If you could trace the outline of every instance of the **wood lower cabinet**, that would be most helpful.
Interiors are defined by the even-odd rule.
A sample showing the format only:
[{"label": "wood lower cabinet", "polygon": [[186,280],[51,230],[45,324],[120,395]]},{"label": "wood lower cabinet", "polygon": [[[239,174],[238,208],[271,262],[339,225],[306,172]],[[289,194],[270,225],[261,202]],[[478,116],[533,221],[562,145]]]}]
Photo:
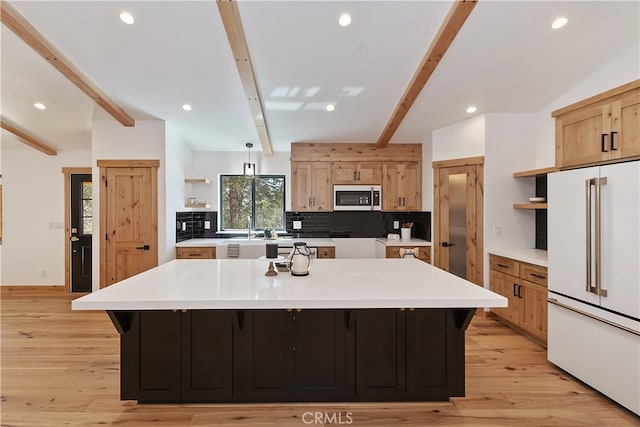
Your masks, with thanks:
[{"label": "wood lower cabinet", "polygon": [[560,168],[602,163],[633,157],[640,156],[640,79],[553,112],[552,117],[556,118],[556,166]]},{"label": "wood lower cabinet", "polygon": [[[406,245],[408,246],[387,246],[385,252],[386,250],[386,258],[400,258],[400,248],[409,249],[415,249],[417,246]],[[418,254],[417,258],[427,263],[431,262],[430,256],[431,248],[430,246],[418,246]]]},{"label": "wood lower cabinet", "polygon": [[271,310],[216,310],[108,312],[121,334],[121,398],[145,403],[343,401],[406,401],[447,400],[450,396],[464,396],[464,333],[475,309],[422,309],[412,310],[390,309],[314,309],[296,310],[275,309]]},{"label": "wood lower cabinet", "polygon": [[490,286],[492,290],[508,299],[508,307],[491,309],[497,316],[544,343],[547,341],[547,268],[518,261],[500,256],[490,255]]},{"label": "wood lower cabinet", "polygon": [[422,198],[421,189],[421,162],[410,162],[406,163],[396,162],[383,163],[382,206],[382,210],[389,211],[407,211],[420,210]]},{"label": "wood lower cabinet", "polygon": [[292,192],[292,211],[333,211],[333,189],[331,179],[331,162],[291,162]]},{"label": "wood lower cabinet", "polygon": [[317,258],[322,259],[330,259],[335,258],[335,247],[318,247],[317,250]]},{"label": "wood lower cabinet", "polygon": [[216,259],[216,247],[176,247],[176,259]]}]

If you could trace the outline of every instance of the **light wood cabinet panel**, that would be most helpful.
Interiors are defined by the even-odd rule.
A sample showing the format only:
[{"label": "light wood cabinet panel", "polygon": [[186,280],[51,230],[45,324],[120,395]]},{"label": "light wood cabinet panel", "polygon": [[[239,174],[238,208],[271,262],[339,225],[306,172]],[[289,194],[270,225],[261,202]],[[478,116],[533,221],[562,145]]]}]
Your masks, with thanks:
[{"label": "light wood cabinet panel", "polygon": [[[400,258],[400,248],[409,249],[415,249],[417,246],[406,245],[408,246],[386,246],[386,258]],[[431,247],[427,246],[418,246],[418,254],[417,258],[427,263],[431,263],[430,257]]]},{"label": "light wood cabinet panel", "polygon": [[615,161],[614,160],[640,156],[640,80],[631,83],[553,112],[552,116],[556,118],[556,167],[569,167]]},{"label": "light wood cabinet panel", "polygon": [[321,259],[334,258],[335,258],[335,247],[318,247],[317,250],[317,258]]},{"label": "light wood cabinet panel", "polygon": [[396,210],[405,211],[420,210],[422,197],[421,192],[421,164],[418,162],[403,163],[397,162],[384,163],[382,168],[383,178],[382,190],[383,194],[383,210]]},{"label": "light wood cabinet panel", "polygon": [[365,162],[361,163],[351,162],[333,162],[331,167],[332,173],[332,184],[351,184],[374,185],[380,185],[382,182],[382,167],[380,163],[374,162]]},{"label": "light wood cabinet panel", "polygon": [[292,210],[297,211],[331,211],[333,207],[332,203],[331,162],[292,162]]},{"label": "light wood cabinet panel", "polygon": [[216,259],[216,247],[176,247],[176,259]]},{"label": "light wood cabinet panel", "polygon": [[490,255],[490,286],[492,290],[508,299],[508,308],[491,308],[492,312],[512,325],[545,343],[547,339],[547,267],[530,264],[499,256]]}]

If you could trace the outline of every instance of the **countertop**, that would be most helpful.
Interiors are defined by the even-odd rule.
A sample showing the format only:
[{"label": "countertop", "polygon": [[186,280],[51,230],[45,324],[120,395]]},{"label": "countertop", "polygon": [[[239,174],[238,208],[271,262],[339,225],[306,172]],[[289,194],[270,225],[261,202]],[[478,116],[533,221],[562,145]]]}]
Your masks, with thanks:
[{"label": "countertop", "polygon": [[272,239],[264,239],[260,237],[256,238],[248,239],[245,236],[240,238],[196,238],[183,241],[176,244],[176,247],[207,247],[230,244],[230,243],[247,244],[252,244],[259,245],[269,243],[277,243],[281,247],[293,247],[293,242],[304,242],[311,247],[334,247],[335,244],[331,238],[283,238],[271,240]]},{"label": "countertop", "polygon": [[548,265],[548,260],[547,251],[538,249],[528,248],[529,249],[521,248],[503,248],[499,249],[491,249],[487,251],[490,254],[496,255],[540,266],[547,267]]},{"label": "countertop", "polygon": [[380,242],[388,246],[408,246],[412,247],[421,246],[431,246],[431,242],[425,240],[413,238],[406,240],[399,239],[377,238],[376,241]]},{"label": "countertop", "polygon": [[419,260],[411,259],[317,259],[312,262],[309,276],[299,277],[284,272],[270,278],[264,275],[269,263],[253,259],[223,259],[219,260],[174,260],[72,301],[72,310],[156,310],[179,309],[253,309],[322,308],[332,309],[365,308],[452,308],[507,307],[506,298]]}]

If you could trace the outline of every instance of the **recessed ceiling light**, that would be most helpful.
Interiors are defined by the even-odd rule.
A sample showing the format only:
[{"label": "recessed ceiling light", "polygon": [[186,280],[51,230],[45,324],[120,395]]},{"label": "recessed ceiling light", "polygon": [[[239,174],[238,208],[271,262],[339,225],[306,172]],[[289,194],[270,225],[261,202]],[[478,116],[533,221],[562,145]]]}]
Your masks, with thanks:
[{"label": "recessed ceiling light", "polygon": [[567,24],[568,20],[566,17],[560,17],[553,21],[552,26],[553,29],[557,29],[561,28]]},{"label": "recessed ceiling light", "polygon": [[466,112],[470,114],[476,112],[477,110],[478,109],[474,106],[469,106],[466,110]]},{"label": "recessed ceiling light", "polygon": [[335,105],[333,104],[328,104],[326,107],[326,111],[331,112],[335,110]]},{"label": "recessed ceiling light", "polygon": [[345,13],[340,16],[338,21],[340,26],[345,27],[351,24],[351,17],[349,14]]},{"label": "recessed ceiling light", "polygon": [[182,105],[182,109],[186,111],[190,111],[192,110],[192,106],[189,104],[186,103]]},{"label": "recessed ceiling light", "polygon": [[45,110],[46,108],[46,107],[43,103],[37,102],[38,103],[34,103],[34,107],[40,110]]},{"label": "recessed ceiling light", "polygon": [[124,12],[120,13],[120,19],[125,23],[129,25],[134,24],[135,22],[135,20],[133,16],[128,12]]}]

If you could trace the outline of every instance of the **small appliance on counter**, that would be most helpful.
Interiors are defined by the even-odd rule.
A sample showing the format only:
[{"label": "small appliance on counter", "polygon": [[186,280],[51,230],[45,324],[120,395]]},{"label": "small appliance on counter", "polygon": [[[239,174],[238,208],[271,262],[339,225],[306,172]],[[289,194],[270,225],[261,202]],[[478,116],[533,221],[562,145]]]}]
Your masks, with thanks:
[{"label": "small appliance on counter", "polygon": [[290,264],[289,268],[293,276],[307,276],[309,273],[309,268],[311,261],[311,257],[312,253],[311,251],[305,242],[295,242],[294,245],[293,250],[290,256]]},{"label": "small appliance on counter", "polygon": [[390,233],[387,235],[387,239],[390,240],[399,240],[400,238],[400,234]]}]

